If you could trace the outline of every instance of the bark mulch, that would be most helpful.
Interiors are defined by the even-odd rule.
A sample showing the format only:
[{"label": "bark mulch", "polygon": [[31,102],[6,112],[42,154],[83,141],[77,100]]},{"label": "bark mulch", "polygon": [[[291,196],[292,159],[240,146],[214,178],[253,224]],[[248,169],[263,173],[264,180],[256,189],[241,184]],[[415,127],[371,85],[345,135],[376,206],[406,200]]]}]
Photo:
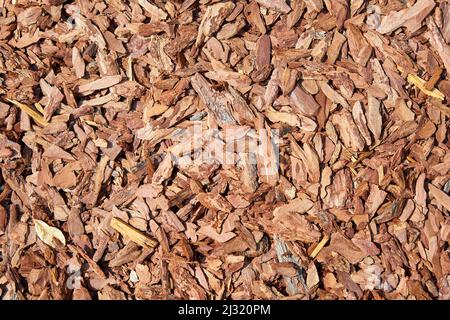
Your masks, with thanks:
[{"label": "bark mulch", "polygon": [[249,0],[227,1],[203,0],[40,0],[1,0],[0,31],[0,298],[8,299],[450,299],[450,212],[449,98],[450,94],[450,2],[441,0]]}]

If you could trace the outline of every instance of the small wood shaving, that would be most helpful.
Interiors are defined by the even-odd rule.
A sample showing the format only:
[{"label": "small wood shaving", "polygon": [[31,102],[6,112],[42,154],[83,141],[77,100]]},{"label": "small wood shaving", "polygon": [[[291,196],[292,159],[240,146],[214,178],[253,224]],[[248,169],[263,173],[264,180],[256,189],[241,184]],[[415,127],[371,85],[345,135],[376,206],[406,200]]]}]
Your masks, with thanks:
[{"label": "small wood shaving", "polygon": [[117,231],[122,235],[128,238],[132,241],[146,248],[152,248],[156,247],[158,243],[142,232],[131,226],[131,225],[127,224],[118,218],[111,218],[111,227]]},{"label": "small wood shaving", "polygon": [[409,83],[414,85],[427,95],[441,100],[445,100],[446,98],[444,94],[437,89],[434,89],[431,91],[425,88],[426,81],[415,75],[409,74],[407,78],[407,79]]},{"label": "small wood shaving", "polygon": [[329,238],[328,236],[324,236],[320,242],[317,245],[314,249],[310,254],[310,256],[313,260],[315,258],[326,244],[328,242]]},{"label": "small wood shaving", "polygon": [[9,102],[12,103],[18,107],[31,117],[39,124],[43,126],[47,126],[49,124],[43,117],[43,115],[38,112],[34,110],[30,107],[26,105],[15,100],[5,99]]}]

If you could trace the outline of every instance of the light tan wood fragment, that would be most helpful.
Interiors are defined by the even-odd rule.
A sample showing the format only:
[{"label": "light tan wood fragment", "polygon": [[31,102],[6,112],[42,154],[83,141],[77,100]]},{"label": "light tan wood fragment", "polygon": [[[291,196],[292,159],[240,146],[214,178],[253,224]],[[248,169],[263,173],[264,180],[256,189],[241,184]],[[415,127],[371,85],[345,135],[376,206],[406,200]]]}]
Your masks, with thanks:
[{"label": "light tan wood fragment", "polygon": [[112,228],[119,232],[120,234],[134,242],[139,245],[146,248],[153,248],[157,246],[157,242],[148,236],[144,233],[140,231],[128,224],[122,221],[121,219],[113,217],[110,224]]}]

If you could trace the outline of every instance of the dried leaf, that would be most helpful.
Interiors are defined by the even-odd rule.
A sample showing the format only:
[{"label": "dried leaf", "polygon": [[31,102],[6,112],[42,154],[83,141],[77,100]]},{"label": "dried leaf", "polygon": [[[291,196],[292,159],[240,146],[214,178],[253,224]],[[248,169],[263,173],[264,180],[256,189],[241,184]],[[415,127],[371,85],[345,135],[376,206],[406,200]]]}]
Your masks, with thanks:
[{"label": "dried leaf", "polygon": [[45,243],[55,249],[57,247],[61,244],[65,246],[66,242],[64,234],[57,228],[50,226],[42,220],[33,219],[37,236]]}]

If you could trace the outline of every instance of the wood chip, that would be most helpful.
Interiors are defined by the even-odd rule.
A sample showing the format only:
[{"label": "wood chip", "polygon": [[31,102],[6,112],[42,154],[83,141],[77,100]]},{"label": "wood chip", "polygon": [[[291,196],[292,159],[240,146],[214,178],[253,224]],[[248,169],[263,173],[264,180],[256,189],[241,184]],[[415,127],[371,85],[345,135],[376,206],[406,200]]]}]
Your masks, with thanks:
[{"label": "wood chip", "polygon": [[122,235],[139,245],[146,248],[152,248],[156,247],[158,243],[144,233],[127,224],[118,218],[111,218],[111,227],[117,231]]},{"label": "wood chip", "polygon": [[409,83],[413,84],[414,85],[427,95],[436,98],[440,100],[445,100],[445,95],[437,89],[433,89],[432,91],[426,89],[425,84],[426,86],[426,81],[415,75],[409,74],[407,79]]},{"label": "wood chip", "polygon": [[43,115],[38,112],[34,110],[30,107],[24,104],[14,100],[6,99],[8,102],[12,103],[18,107],[35,120],[36,122],[37,123],[43,126],[47,126],[49,123],[44,119]]}]

